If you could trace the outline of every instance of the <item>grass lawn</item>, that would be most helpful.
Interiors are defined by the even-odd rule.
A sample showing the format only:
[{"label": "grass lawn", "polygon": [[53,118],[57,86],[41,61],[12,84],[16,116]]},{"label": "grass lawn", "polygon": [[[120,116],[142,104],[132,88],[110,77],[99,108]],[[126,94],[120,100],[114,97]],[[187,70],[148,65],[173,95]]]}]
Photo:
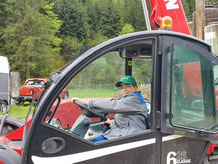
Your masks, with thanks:
[{"label": "grass lawn", "polygon": [[[17,105],[13,104],[15,105],[11,105],[9,112],[9,116],[12,117],[19,118],[17,119],[22,119],[26,117],[28,110],[30,106],[29,104],[28,106],[28,104],[24,106],[25,105]],[[2,115],[1,111],[0,114],[1,115]]]},{"label": "grass lawn", "polygon": [[86,98],[98,98],[109,97],[113,97],[120,91],[117,89],[83,89],[81,90],[69,90],[69,95],[70,93],[69,97],[71,98],[73,97]]}]

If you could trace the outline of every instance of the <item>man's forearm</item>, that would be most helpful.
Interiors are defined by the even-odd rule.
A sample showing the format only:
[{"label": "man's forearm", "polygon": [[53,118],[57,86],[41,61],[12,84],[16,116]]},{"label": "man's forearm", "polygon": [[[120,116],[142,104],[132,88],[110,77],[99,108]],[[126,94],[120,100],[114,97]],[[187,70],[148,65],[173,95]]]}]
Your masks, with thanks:
[{"label": "man's forearm", "polygon": [[75,101],[77,101],[83,104],[88,105],[89,101],[89,100],[84,99],[80,98],[72,98],[73,103]]}]

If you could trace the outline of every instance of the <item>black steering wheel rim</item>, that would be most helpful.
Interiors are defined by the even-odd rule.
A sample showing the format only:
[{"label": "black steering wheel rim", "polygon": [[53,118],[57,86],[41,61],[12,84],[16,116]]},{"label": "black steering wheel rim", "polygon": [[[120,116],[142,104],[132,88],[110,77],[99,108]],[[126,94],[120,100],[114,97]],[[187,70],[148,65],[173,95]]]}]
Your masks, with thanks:
[{"label": "black steering wheel rim", "polygon": [[98,111],[94,109],[91,109],[87,106],[77,101],[74,101],[74,103],[78,105],[82,110],[84,114],[88,117],[99,117],[102,121],[106,121],[107,119],[105,116]]}]

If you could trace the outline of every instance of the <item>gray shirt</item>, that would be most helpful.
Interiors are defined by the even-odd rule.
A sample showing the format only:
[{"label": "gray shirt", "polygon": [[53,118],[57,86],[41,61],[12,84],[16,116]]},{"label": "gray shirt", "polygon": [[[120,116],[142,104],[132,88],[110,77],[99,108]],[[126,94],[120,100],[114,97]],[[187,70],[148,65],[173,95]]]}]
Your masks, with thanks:
[{"label": "gray shirt", "polygon": [[148,111],[146,104],[142,104],[140,101],[139,97],[133,94],[130,94],[118,100],[105,101],[99,100],[90,100],[89,102],[89,106],[90,108],[94,108],[104,113],[116,113],[110,129],[106,131],[103,135],[108,139],[111,139],[131,134],[145,130],[146,130],[146,119]]}]

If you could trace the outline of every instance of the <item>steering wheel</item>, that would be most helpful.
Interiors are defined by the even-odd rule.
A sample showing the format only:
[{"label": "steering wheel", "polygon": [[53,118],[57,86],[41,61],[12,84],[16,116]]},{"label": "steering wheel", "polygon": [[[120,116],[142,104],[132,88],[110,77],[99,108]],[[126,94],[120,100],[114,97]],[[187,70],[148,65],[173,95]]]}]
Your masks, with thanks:
[{"label": "steering wheel", "polygon": [[89,117],[99,117],[99,118],[103,120],[101,121],[106,121],[107,119],[103,114],[98,111],[94,109],[91,109],[87,106],[77,101],[74,101],[74,103],[78,105],[82,110],[85,115]]}]

